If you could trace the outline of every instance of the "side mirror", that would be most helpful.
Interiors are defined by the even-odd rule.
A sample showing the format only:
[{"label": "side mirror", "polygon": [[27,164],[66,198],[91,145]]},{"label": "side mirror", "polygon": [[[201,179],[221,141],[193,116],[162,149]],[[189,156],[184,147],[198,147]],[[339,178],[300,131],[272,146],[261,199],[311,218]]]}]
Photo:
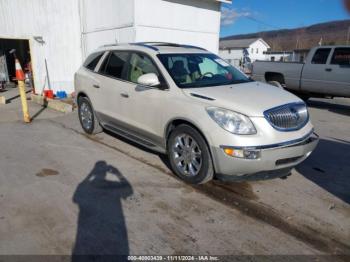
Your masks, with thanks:
[{"label": "side mirror", "polygon": [[155,87],[160,85],[160,82],[157,75],[154,73],[147,73],[149,74],[145,74],[139,77],[137,81],[138,83],[138,84],[151,87]]}]

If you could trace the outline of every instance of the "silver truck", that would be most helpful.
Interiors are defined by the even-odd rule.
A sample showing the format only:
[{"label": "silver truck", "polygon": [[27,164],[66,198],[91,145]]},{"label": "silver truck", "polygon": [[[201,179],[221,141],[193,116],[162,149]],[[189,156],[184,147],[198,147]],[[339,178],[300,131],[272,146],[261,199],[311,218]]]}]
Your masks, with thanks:
[{"label": "silver truck", "polygon": [[309,53],[304,63],[292,62],[281,62],[257,61],[253,64],[252,77],[254,80],[267,82],[273,85],[284,88],[298,95],[305,100],[311,97],[350,97],[350,46],[322,46],[313,48]]}]

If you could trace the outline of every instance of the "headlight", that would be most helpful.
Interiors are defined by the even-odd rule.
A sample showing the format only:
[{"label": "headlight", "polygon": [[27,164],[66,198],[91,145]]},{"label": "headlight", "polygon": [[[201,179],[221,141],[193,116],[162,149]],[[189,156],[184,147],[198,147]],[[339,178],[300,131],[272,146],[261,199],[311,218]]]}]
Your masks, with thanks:
[{"label": "headlight", "polygon": [[250,119],[246,116],[236,112],[231,111],[224,109],[214,107],[210,107],[206,109],[210,117],[220,126],[224,129],[234,134],[243,135],[249,135],[256,134],[257,132],[253,124]]}]

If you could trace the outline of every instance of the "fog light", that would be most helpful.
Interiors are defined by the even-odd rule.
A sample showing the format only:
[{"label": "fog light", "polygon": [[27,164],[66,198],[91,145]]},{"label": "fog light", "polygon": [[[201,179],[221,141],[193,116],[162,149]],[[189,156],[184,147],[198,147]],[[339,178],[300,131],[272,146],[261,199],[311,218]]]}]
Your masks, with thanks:
[{"label": "fog light", "polygon": [[252,150],[246,149],[248,150],[244,150],[244,157],[248,159],[259,159],[260,157],[260,150]]},{"label": "fog light", "polygon": [[226,148],[224,147],[223,149],[225,153],[229,156],[238,158],[249,159],[259,159],[261,154],[260,155],[260,150],[250,149],[248,148],[238,149],[230,147],[231,148]]}]

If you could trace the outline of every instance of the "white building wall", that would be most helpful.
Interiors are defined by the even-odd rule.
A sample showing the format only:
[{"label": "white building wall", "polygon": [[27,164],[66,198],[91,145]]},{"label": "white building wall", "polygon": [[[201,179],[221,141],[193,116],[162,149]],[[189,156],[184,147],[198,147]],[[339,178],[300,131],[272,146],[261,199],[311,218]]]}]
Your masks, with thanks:
[{"label": "white building wall", "polygon": [[252,61],[253,62],[257,60],[265,60],[265,56],[266,57],[264,53],[265,52],[269,49],[268,48],[262,41],[259,40],[251,44],[249,48],[248,47],[249,56]]},{"label": "white building wall", "polygon": [[162,41],[194,45],[203,47],[213,52],[218,53],[220,25],[220,2],[216,1],[188,0],[135,0],[135,22],[136,34],[135,41]]},{"label": "white building wall", "polygon": [[[46,74],[45,65],[45,58],[47,61],[51,85],[54,90],[62,90],[73,91],[73,81],[74,73],[79,67],[82,62],[80,29],[79,14],[79,6],[77,0],[33,0],[29,1],[17,0],[1,0],[0,7],[0,38],[8,38],[29,39],[31,51],[35,85],[39,92],[44,86]],[[45,42],[43,45],[35,41],[33,36],[41,36]]]},{"label": "white building wall", "polygon": [[80,0],[80,12],[82,28],[82,34],[83,56],[85,57],[94,50],[104,44],[123,43],[133,42],[135,40],[134,15],[134,0]]},{"label": "white building wall", "polygon": [[244,60],[243,59],[244,54],[243,53],[243,49],[233,49],[229,50],[220,50],[219,52],[219,56],[228,62],[232,65],[239,67],[240,65],[240,61]]}]

